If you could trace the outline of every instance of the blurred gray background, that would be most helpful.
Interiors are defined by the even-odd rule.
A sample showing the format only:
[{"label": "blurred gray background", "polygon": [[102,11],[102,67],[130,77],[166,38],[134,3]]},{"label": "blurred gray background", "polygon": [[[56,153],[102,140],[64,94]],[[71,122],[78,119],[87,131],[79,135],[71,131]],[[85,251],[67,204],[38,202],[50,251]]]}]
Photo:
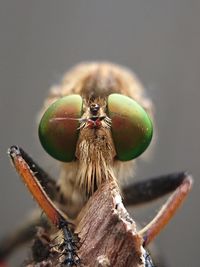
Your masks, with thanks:
[{"label": "blurred gray background", "polygon": [[[85,60],[108,60],[128,67],[135,71],[145,86],[156,107],[157,141],[154,152],[149,161],[140,163],[138,168],[137,179],[180,170],[189,170],[194,176],[195,184],[189,197],[173,219],[156,240],[156,244],[160,249],[167,262],[169,267],[188,267],[199,266],[199,230],[200,220],[199,207],[200,185],[200,164],[199,160],[200,140],[199,106],[200,90],[200,0],[170,0],[166,1],[156,0],[121,0],[56,1],[52,0],[35,1],[17,0],[19,1],[2,0],[0,3],[0,120],[1,124],[0,133],[0,167],[1,171],[0,188],[0,237],[22,221],[26,213],[36,206],[26,189],[10,165],[6,152],[8,147],[13,144],[18,144],[31,154],[41,165],[53,172],[54,168],[48,161],[48,157],[39,144],[37,135],[36,116],[41,107],[51,85],[58,82],[64,72],[78,62]],[[164,200],[152,206],[136,208],[134,215],[143,225],[151,219]],[[13,267],[18,264],[13,260]]]}]

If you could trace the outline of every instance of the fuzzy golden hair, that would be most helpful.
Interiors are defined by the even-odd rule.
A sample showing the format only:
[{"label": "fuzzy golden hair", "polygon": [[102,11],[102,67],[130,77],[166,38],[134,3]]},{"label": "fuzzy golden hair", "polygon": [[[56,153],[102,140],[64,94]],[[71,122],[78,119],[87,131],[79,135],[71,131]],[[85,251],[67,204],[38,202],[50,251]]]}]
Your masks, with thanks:
[{"label": "fuzzy golden hair", "polygon": [[[111,179],[120,186],[121,181],[132,175],[134,162],[135,161],[121,162],[115,159],[116,154],[110,130],[109,123],[103,122],[99,129],[89,129],[84,127],[80,127],[80,132],[76,150],[76,156],[77,160],[71,163],[62,163],[60,178],[58,182],[65,200],[65,207],[72,217],[76,216],[79,211],[87,199],[104,180]],[[126,68],[106,62],[94,62],[92,63],[83,63],[78,65],[65,74],[60,84],[52,87],[50,91],[50,94],[44,104],[43,113],[49,105],[61,97],[72,94],[79,94],[84,99],[83,117],[87,118],[89,104],[96,103],[100,105],[100,114],[106,116],[106,100],[109,95],[113,93],[119,93],[130,97],[138,102],[146,110],[151,114],[152,106],[151,101],[145,97],[143,87],[135,75]]]}]

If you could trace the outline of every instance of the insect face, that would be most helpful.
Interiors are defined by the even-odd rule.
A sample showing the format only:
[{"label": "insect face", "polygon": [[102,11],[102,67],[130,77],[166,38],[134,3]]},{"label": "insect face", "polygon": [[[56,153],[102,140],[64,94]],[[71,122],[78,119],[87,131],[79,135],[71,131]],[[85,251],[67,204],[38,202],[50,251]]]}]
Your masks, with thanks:
[{"label": "insect face", "polygon": [[79,169],[77,177],[77,181],[81,186],[85,186],[87,192],[94,191],[104,180],[108,180],[110,175],[113,177],[112,171],[115,160],[126,161],[134,159],[142,153],[148,146],[152,137],[152,124],[150,118],[142,107],[135,101],[129,97],[118,94],[110,94],[107,99],[96,98],[91,104],[86,102],[78,95],[70,95],[59,99],[51,105],[44,114],[39,125],[39,135],[41,143],[46,151],[52,156],[58,160],[66,162],[79,160]]},{"label": "insect face", "polygon": [[52,104],[47,110],[41,120],[39,127],[39,135],[41,143],[46,151],[52,156],[60,161],[69,162],[75,160],[75,154],[78,137],[78,133],[84,128],[94,129],[102,127],[107,128],[111,128],[112,136],[116,150],[116,158],[122,161],[127,161],[135,158],[141,154],[148,146],[152,137],[152,124],[150,119],[142,107],[135,101],[128,97],[118,94],[110,94],[107,99],[106,108],[102,107],[96,103],[89,104],[89,108],[85,107],[85,113],[83,109],[83,99],[78,95],[72,95],[61,98]]}]

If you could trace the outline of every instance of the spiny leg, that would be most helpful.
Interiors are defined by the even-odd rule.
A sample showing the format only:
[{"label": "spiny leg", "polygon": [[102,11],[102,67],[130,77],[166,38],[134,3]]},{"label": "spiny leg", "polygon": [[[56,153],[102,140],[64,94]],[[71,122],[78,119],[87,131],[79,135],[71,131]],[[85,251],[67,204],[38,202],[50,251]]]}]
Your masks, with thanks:
[{"label": "spiny leg", "polygon": [[[73,227],[73,224],[69,221],[64,213],[56,207],[54,203],[51,200],[42,186],[38,178],[39,173],[37,171],[37,177],[33,170],[32,161],[27,160],[27,154],[20,148],[16,146],[12,146],[8,152],[10,156],[14,166],[31,193],[42,209],[53,224],[58,228],[63,230],[64,236],[73,236],[70,226]],[[70,242],[70,250],[63,254],[66,256],[64,261],[67,266],[71,266],[76,265],[78,260],[75,252],[76,248],[72,240],[66,237],[66,242]]]},{"label": "spiny leg", "polygon": [[[181,173],[172,174],[163,176],[138,183],[137,183],[129,188],[124,188],[125,197],[125,201],[128,205],[133,204],[137,204],[146,202],[160,197],[170,192],[175,191],[168,199],[161,209],[152,221],[145,227],[140,231],[140,234],[143,235],[144,241],[144,246],[148,245],[152,241],[171,219],[190,191],[192,186],[193,181],[192,177],[185,172],[179,172]],[[131,196],[131,189],[133,194],[136,196]]]},{"label": "spiny leg", "polygon": [[[63,242],[59,245],[59,247],[62,251],[62,254],[65,255],[65,260],[64,258],[63,264],[66,264],[66,266],[71,267],[69,266],[77,265],[80,263],[80,259],[76,253],[75,249],[77,249],[79,240],[77,237],[75,240],[75,236],[73,236],[71,231],[68,230],[68,226],[65,220],[60,222],[60,227],[63,231],[64,238]],[[76,257],[76,260],[74,260],[74,257]]]}]

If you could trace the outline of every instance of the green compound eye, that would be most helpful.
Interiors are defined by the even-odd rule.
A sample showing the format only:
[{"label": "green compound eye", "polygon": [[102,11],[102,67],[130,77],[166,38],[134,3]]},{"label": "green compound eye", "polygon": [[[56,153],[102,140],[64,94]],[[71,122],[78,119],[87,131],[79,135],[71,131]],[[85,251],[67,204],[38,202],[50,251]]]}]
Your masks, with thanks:
[{"label": "green compound eye", "polygon": [[108,98],[107,107],[108,115],[112,121],[111,129],[114,143],[117,154],[117,158],[122,161],[127,161],[135,158],[142,154],[148,146],[152,138],[153,130],[152,122],[149,117],[145,111],[137,102],[126,96],[118,94],[111,94]]},{"label": "green compound eye", "polygon": [[51,156],[60,161],[69,162],[74,160],[75,156],[76,145],[78,137],[79,118],[82,116],[82,98],[78,95],[71,95],[59,99],[50,106],[44,114],[40,122],[39,127],[39,135],[40,141],[43,147]]}]

